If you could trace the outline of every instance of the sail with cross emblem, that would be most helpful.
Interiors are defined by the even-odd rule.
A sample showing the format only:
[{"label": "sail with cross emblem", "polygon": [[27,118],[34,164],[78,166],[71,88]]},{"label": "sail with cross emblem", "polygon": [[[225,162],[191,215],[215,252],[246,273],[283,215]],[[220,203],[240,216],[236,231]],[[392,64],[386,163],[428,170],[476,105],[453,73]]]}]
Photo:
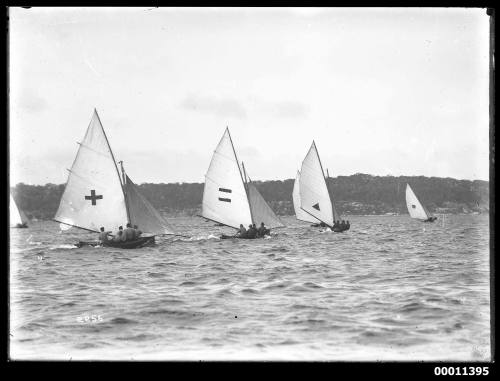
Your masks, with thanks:
[{"label": "sail with cross emblem", "polygon": [[420,202],[410,186],[407,183],[406,192],[406,201],[409,214],[412,218],[422,220],[426,220],[430,217],[423,206]]},{"label": "sail with cross emblem", "polygon": [[299,191],[300,197],[300,208],[317,219],[332,227],[334,222],[334,215],[333,208],[326,182],[323,170],[317,149],[314,140],[309,150],[303,161],[300,172],[300,187]]},{"label": "sail with cross emblem", "polygon": [[226,128],[225,132],[216,148],[207,172],[205,177],[205,181],[202,206],[202,216],[206,218],[223,224],[231,227],[238,228],[242,224],[246,227],[253,222],[249,203],[241,171],[228,128]]},{"label": "sail with cross emblem", "polygon": [[64,224],[96,232],[103,226],[106,230],[115,230],[121,225],[125,225],[128,221],[125,197],[117,167],[108,141],[96,110],[95,110],[83,140],[79,145],[77,154],[69,173],[69,177],[56,214],[54,220]]}]

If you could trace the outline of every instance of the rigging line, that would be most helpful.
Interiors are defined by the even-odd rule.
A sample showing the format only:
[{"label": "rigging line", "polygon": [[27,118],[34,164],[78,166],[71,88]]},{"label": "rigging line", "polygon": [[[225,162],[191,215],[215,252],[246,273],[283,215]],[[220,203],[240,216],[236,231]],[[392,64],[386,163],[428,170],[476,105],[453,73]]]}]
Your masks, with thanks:
[{"label": "rigging line", "polygon": [[310,213],[306,210],[301,207],[302,211],[303,210],[310,215],[315,218],[324,223],[329,227],[332,229],[333,229],[333,226],[329,225],[330,224],[318,218],[312,214]]},{"label": "rigging line", "polygon": [[[114,164],[119,181],[121,185],[123,195],[125,200],[125,204],[127,205],[127,201],[123,184],[121,184],[121,181],[120,176],[116,162],[110,145],[106,134],[99,116],[96,109],[94,109],[95,115],[96,115],[99,122],[99,125],[103,134],[105,139]],[[128,206],[127,208],[127,215],[128,219],[130,219],[128,213]]]},{"label": "rigging line", "polygon": [[229,131],[228,127],[226,127],[226,128],[231,145],[236,161],[237,166],[239,171],[242,182],[244,183],[243,176],[241,172],[241,168],[240,167],[239,162],[234,146],[233,141],[232,143],[232,138]]},{"label": "rigging line", "polygon": [[221,224],[227,227],[229,227],[234,229],[238,229],[240,228],[236,228],[236,227],[225,224],[219,221],[217,221],[207,217],[201,215],[197,215],[197,216],[208,220],[213,222]]},{"label": "rigging line", "polygon": [[84,230],[89,231],[95,233],[100,233],[99,231],[86,228],[81,227],[76,225],[74,225],[64,222],[57,220],[55,218],[51,220],[67,225],[78,228]]},{"label": "rigging line", "polygon": [[246,196],[250,211],[251,219],[252,223],[255,224],[254,214],[252,209],[252,205],[250,201],[249,188],[247,180],[247,175],[245,167],[243,162],[242,161],[242,166],[244,174],[244,187],[246,192]]}]

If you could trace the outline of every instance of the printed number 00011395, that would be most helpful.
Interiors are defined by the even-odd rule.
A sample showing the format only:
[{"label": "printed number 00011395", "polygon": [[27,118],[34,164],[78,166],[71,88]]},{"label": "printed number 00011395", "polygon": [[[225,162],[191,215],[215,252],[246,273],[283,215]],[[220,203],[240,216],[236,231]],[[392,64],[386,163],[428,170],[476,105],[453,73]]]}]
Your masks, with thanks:
[{"label": "printed number 00011395", "polygon": [[440,375],[447,376],[454,376],[452,375],[460,376],[465,375],[465,376],[469,375],[474,376],[480,375],[487,376],[489,373],[489,367],[476,367],[471,366],[467,367],[434,367],[434,374],[438,376]]}]

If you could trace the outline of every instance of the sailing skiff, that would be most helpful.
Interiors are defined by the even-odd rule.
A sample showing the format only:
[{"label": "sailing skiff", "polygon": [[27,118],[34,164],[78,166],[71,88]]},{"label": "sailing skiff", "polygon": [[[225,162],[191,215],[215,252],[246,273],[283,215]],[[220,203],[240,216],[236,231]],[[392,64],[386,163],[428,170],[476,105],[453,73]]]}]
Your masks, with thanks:
[{"label": "sailing skiff", "polygon": [[[139,239],[123,242],[110,241],[104,245],[121,248],[135,248],[155,244],[155,235],[175,234],[169,223],[163,218],[140,192],[137,187],[125,172],[121,161],[121,176],[99,117],[95,109],[83,140],[79,145],[76,157],[69,172],[68,180],[57,211],[54,220],[67,227],[74,227],[99,234],[100,227],[104,227],[105,231],[114,230],[128,222],[139,227],[143,234]],[[89,245],[94,246],[99,245],[99,241],[80,241],[77,246]]]},{"label": "sailing skiff", "polygon": [[312,222],[316,226],[322,223],[335,232],[341,232],[347,229],[334,226],[335,221],[340,221],[341,217],[330,194],[327,182],[329,175],[325,177],[317,148],[314,140],[307,154],[302,163],[301,169],[298,173],[294,184],[293,197],[294,207],[297,219],[308,222]]},{"label": "sailing skiff", "polygon": [[14,199],[10,193],[9,217],[10,219],[10,227],[15,228],[25,228],[29,227],[27,226],[28,219],[22,210],[19,209]]},{"label": "sailing skiff", "polygon": [[431,222],[435,221],[438,217],[433,216],[427,209],[419,200],[409,184],[407,184],[406,191],[406,202],[409,214],[410,214],[411,218],[419,220],[423,222]]},{"label": "sailing skiff", "polygon": [[[262,222],[269,228],[283,227],[284,225],[261,195],[247,174],[243,162],[240,167],[228,127],[225,131],[215,150],[207,172],[205,178],[202,206],[202,217],[215,222],[238,230],[241,223],[245,228],[251,224],[255,224],[259,227]],[[222,235],[221,238],[245,238],[234,236]]]}]

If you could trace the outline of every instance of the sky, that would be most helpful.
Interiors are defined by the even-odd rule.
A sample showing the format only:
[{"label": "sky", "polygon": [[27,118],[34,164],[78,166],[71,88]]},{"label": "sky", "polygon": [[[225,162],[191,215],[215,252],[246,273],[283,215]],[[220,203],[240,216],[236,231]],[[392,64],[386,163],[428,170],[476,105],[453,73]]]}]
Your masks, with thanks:
[{"label": "sky", "polygon": [[238,155],[253,180],[281,180],[294,178],[314,139],[324,167],[332,177],[354,174],[428,176],[489,180],[489,20],[485,9],[443,8],[39,8],[9,8],[9,84],[10,184],[64,183],[95,108],[99,115],[116,159],[124,161],[127,173],[137,183],[203,182],[214,150],[228,125]]}]

